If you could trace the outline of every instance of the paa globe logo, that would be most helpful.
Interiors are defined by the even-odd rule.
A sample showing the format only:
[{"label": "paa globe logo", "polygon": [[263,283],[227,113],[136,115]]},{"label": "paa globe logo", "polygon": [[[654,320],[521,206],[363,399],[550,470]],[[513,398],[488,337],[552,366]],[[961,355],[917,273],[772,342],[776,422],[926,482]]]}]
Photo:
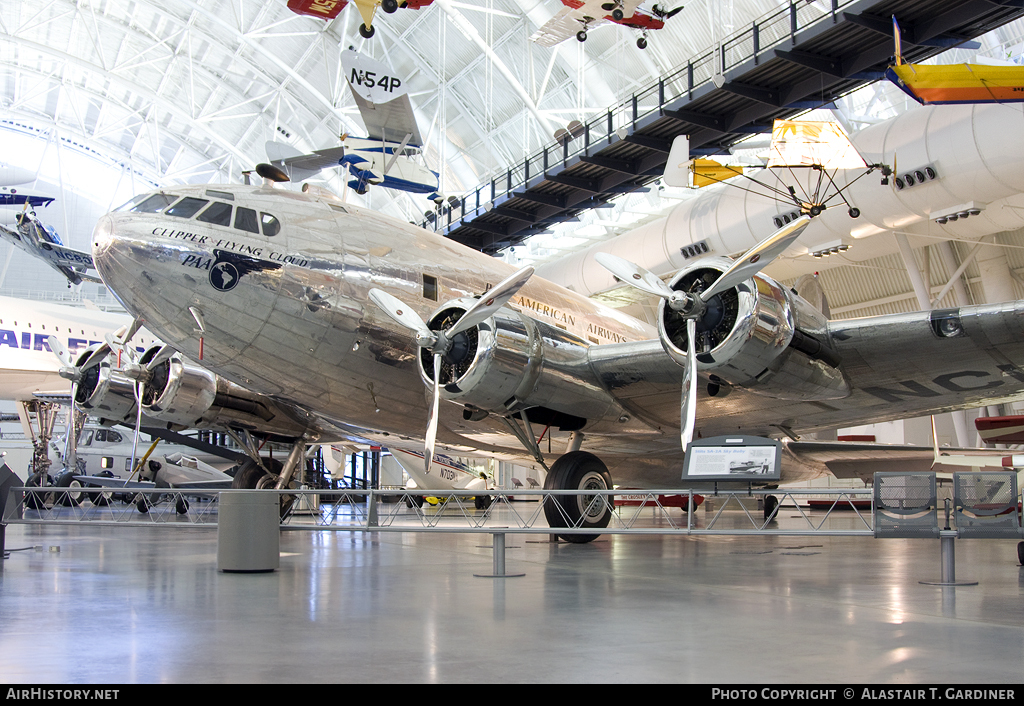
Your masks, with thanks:
[{"label": "paa globe logo", "polygon": [[209,280],[212,286],[219,291],[227,292],[234,288],[237,284],[240,278],[238,268],[230,262],[222,261],[217,263],[210,269]]}]

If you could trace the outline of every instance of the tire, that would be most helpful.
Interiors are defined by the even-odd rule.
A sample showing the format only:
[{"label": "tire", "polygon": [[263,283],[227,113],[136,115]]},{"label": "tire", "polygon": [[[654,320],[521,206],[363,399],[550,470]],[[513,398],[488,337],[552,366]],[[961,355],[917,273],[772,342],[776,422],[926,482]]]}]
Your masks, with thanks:
[{"label": "tire", "polygon": [[187,514],[189,507],[189,502],[184,496],[178,495],[176,499],[175,505],[175,509],[177,514],[182,515]]},{"label": "tire", "polygon": [[579,42],[585,42],[587,38],[587,32],[583,30],[577,32],[576,37]]},{"label": "tire", "polygon": [[74,473],[69,471],[58,476],[55,483],[55,487],[64,488],[69,490],[56,494],[56,502],[63,506],[79,507],[84,494],[79,490],[84,486],[81,482],[74,479]]},{"label": "tire", "polygon": [[[248,459],[238,467],[232,482],[232,489],[264,489],[272,487],[276,482],[276,478],[283,468],[283,464],[275,459],[264,458],[263,463],[273,474],[269,474],[253,460]],[[296,496],[285,495],[281,494],[281,517],[284,518],[288,514]]]},{"label": "tire", "polygon": [[[606,490],[612,488],[611,476],[603,462],[592,453],[581,451],[574,451],[560,457],[552,466],[544,485],[545,490]],[[591,503],[595,496],[579,495],[546,498],[544,510],[549,526],[553,528],[572,526],[584,528],[605,528],[610,521],[614,504],[612,496],[602,496],[605,502]],[[585,543],[593,541],[599,535],[568,534],[560,536],[566,541],[573,543]]]},{"label": "tire", "polygon": [[407,495],[405,497],[405,501],[408,508],[421,508],[424,502],[423,496]]},{"label": "tire", "polygon": [[[33,493],[25,498],[25,505],[31,509],[38,510],[46,509],[48,502],[52,502],[53,497],[52,493],[48,494],[37,494]],[[28,478],[26,482],[26,487],[39,487],[49,485],[51,479],[47,476],[45,482],[41,482],[41,475],[38,473],[33,473]]]},{"label": "tire", "polygon": [[381,0],[381,8],[385,13],[390,14],[394,13],[398,9],[399,5],[397,0]]},{"label": "tire", "polygon": [[480,510],[485,510],[489,508],[491,504],[492,500],[492,496],[475,496],[474,501],[475,509]]},{"label": "tire", "polygon": [[774,521],[777,517],[779,504],[778,498],[773,495],[768,495],[764,497],[764,502],[763,517],[766,522]]},{"label": "tire", "polygon": [[375,28],[371,27],[368,28],[365,24],[361,24],[359,28],[359,32],[362,37],[366,39],[369,39],[373,37],[375,33]]},{"label": "tire", "polygon": [[1024,542],[1019,542],[1017,546],[1017,551],[1018,561],[1020,565],[1024,566]]},{"label": "tire", "polygon": [[641,37],[637,39],[636,45],[640,49],[645,49],[648,45],[647,38]]},{"label": "tire", "polygon": [[612,11],[612,16],[615,21],[621,21],[624,17],[624,13],[621,9],[617,8]]}]

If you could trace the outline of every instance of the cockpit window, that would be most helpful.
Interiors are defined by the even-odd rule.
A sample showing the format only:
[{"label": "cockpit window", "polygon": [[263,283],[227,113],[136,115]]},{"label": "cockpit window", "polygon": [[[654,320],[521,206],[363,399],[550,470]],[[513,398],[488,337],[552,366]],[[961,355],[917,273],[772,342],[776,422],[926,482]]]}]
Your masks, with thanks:
[{"label": "cockpit window", "polygon": [[206,195],[214,198],[218,198],[229,201],[234,201],[234,194],[229,192],[214,190],[207,190]]},{"label": "cockpit window", "polygon": [[132,198],[132,199],[115,209],[114,208],[115,212],[127,211],[146,198],[145,194],[138,194]]},{"label": "cockpit window", "polygon": [[268,236],[275,236],[280,232],[281,224],[277,218],[270,214],[263,212],[260,213],[263,235]]},{"label": "cockpit window", "polygon": [[198,217],[199,221],[210,223],[215,225],[230,226],[231,222],[232,205],[214,201],[210,206],[203,211]]},{"label": "cockpit window", "polygon": [[176,200],[178,196],[160,193],[151,196],[140,203],[132,209],[133,212],[146,213],[156,213],[164,209]]},{"label": "cockpit window", "polygon": [[255,210],[246,208],[239,207],[236,211],[235,222],[235,228],[238,229],[258,234],[260,232],[257,217]]},{"label": "cockpit window", "polygon": [[209,202],[209,200],[190,197],[183,198],[166,211],[167,215],[175,216],[185,218],[190,218],[194,215]]}]

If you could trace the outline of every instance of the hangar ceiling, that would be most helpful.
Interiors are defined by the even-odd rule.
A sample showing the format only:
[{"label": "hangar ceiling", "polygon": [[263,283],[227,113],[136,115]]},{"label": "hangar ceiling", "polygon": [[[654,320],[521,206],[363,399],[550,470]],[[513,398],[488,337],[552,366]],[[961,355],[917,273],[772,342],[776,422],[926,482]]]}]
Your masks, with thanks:
[{"label": "hangar ceiling", "polygon": [[[378,15],[375,38],[364,40],[357,31],[361,20],[351,5],[331,22],[295,15],[282,0],[54,0],[37,4],[10,0],[0,15],[0,128],[102,157],[131,176],[134,185],[241,181],[241,172],[266,159],[265,142],[278,139],[305,151],[336,145],[340,133],[361,134],[363,128],[339,64],[339,51],[351,46],[385,63],[406,80],[426,141],[426,160],[434,169],[443,163],[442,188],[449,194],[464,194],[553,142],[552,134],[574,119],[586,122],[725,39],[786,4],[775,0],[694,0],[651,37],[646,51],[635,47],[636,32],[608,24],[590,32],[585,45],[570,39],[553,49],[537,46],[528,37],[563,5],[557,0],[437,0],[426,8]],[[656,190],[627,198],[527,242],[505,257],[525,262],[548,259],[584,243],[616,234],[673,203]],[[848,128],[888,116],[905,104],[877,85],[836,102]],[[373,188],[366,198],[370,207],[419,223],[429,203],[422,197]],[[1021,29],[1017,21],[982,37],[982,53],[1003,58],[1020,56]],[[64,283],[22,254],[18,275],[56,291],[65,291]],[[93,219],[66,220],[66,242],[86,248]],[[94,177],[87,171],[70,172],[49,180],[67,192]],[[872,294],[860,291],[839,297],[850,313]],[[800,10],[828,14],[832,0],[804,0]],[[1002,11],[1016,4],[986,0],[969,4]],[[341,179],[327,175],[328,186],[341,191]],[[921,5],[917,0],[893,0],[896,5]],[[969,60],[974,53],[963,52],[956,60]]]}]

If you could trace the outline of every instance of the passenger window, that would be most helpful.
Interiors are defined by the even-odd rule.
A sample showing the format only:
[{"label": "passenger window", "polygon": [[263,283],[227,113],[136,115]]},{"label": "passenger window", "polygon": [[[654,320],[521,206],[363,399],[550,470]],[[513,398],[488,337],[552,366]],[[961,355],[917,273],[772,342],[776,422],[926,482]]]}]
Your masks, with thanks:
[{"label": "passenger window", "polygon": [[209,200],[190,197],[184,197],[165,212],[169,215],[184,218],[191,218],[209,202]]},{"label": "passenger window", "polygon": [[107,430],[107,441],[113,443],[118,443],[123,441],[122,436],[117,432],[113,430]]},{"label": "passenger window", "polygon": [[92,444],[93,438],[93,430],[86,430],[81,441],[80,440],[80,445],[88,446]]},{"label": "passenger window", "polygon": [[240,207],[236,210],[235,223],[235,228],[254,233],[259,233],[259,227],[255,210]]},{"label": "passenger window", "polygon": [[261,217],[262,231],[264,236],[275,236],[280,232],[281,226],[280,221],[275,217],[267,213],[261,212],[260,217]]},{"label": "passenger window", "polygon": [[107,430],[97,430],[96,435],[96,442],[105,442],[106,438]]},{"label": "passenger window", "polygon": [[230,226],[232,205],[219,202],[214,202],[198,216],[198,220],[216,225],[226,226]]},{"label": "passenger window", "polygon": [[133,212],[146,213],[155,213],[161,211],[175,201],[177,196],[160,193],[151,196],[132,209]]}]

